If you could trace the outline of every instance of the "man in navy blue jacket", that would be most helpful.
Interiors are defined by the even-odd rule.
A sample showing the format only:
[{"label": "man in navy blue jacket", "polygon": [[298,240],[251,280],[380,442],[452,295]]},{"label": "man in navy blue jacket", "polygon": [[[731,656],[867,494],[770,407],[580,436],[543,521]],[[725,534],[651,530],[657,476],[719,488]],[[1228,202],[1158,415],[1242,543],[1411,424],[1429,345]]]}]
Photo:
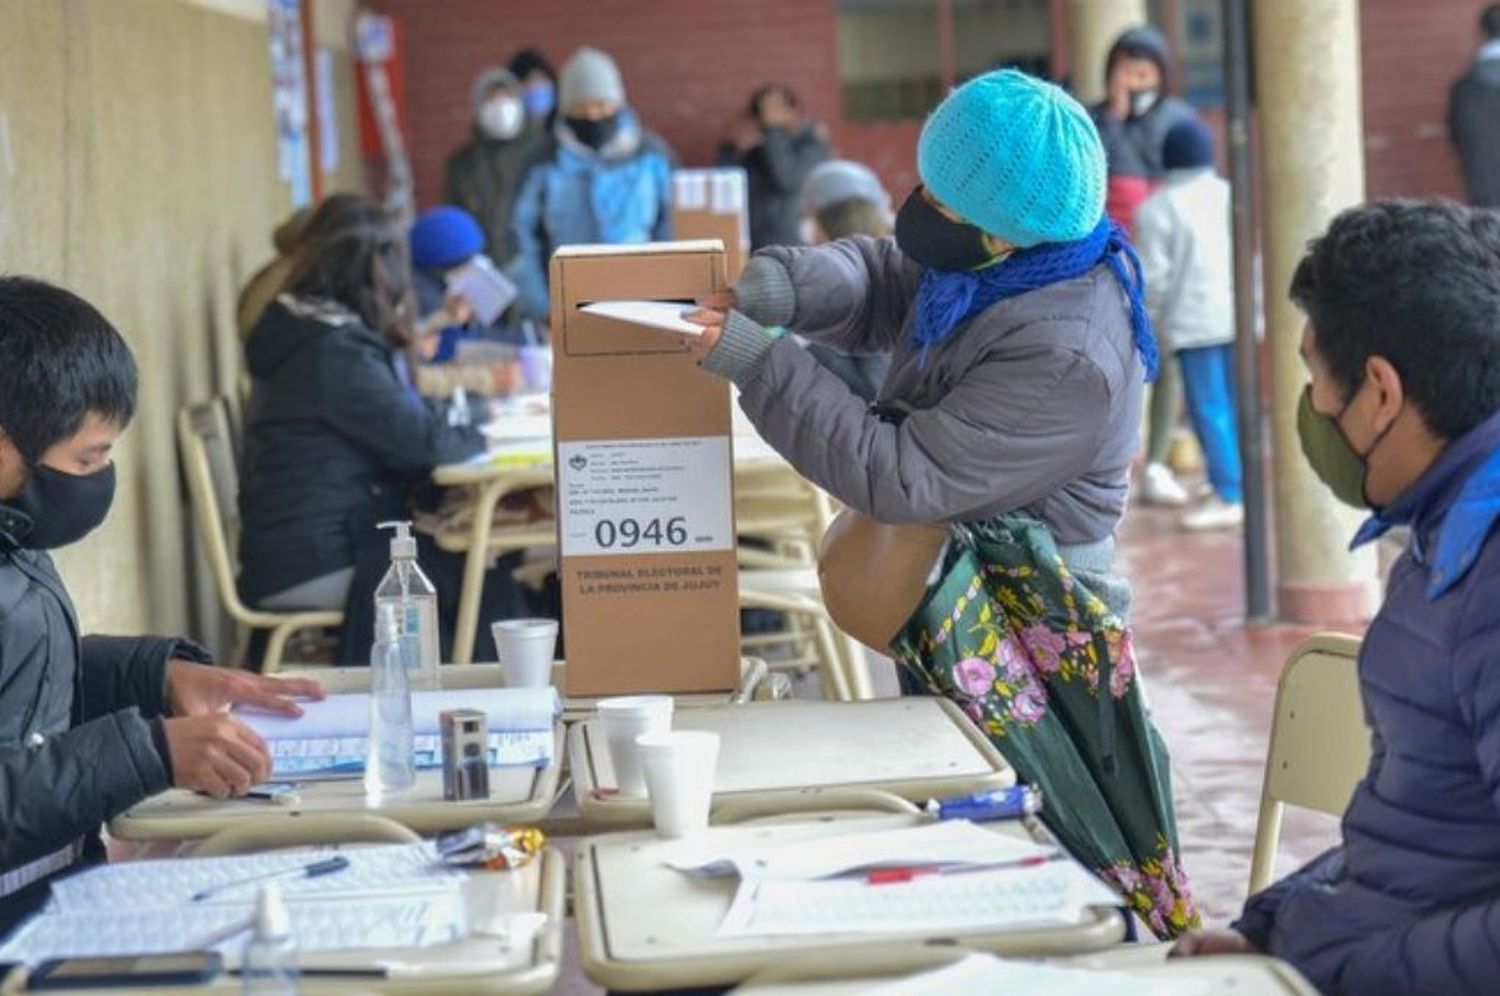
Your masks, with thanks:
[{"label": "man in navy blue jacket", "polygon": [[1447,203],[1400,201],[1358,207],[1340,215],[1300,262],[1290,293],[1309,318],[1301,350],[1313,378],[1298,415],[1304,450],[1318,475],[1343,499],[1373,511],[1353,542],[1369,543],[1394,526],[1410,527],[1410,543],[1392,572],[1383,605],[1365,637],[1359,661],[1360,688],[1372,736],[1372,761],[1343,818],[1341,845],[1250,899],[1230,932],[1193,936],[1179,943],[1178,955],[1264,950],[1294,964],[1325,994],[1500,993],[1500,529],[1500,215]]}]

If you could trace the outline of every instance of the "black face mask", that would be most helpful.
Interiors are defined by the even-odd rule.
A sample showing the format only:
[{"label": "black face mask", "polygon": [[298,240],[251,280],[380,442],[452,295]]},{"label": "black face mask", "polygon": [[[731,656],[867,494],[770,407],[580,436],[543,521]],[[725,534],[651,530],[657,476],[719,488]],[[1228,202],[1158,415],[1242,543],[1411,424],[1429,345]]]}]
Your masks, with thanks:
[{"label": "black face mask", "polygon": [[39,464],[33,466],[31,479],[21,494],[8,504],[30,520],[30,529],[16,528],[13,538],[22,548],[41,550],[66,546],[80,540],[103,522],[111,508],[116,486],[115,468],[112,463],[99,471],[84,475],[70,474]]},{"label": "black face mask", "polygon": [[619,131],[620,117],[619,112],[598,120],[575,117],[565,117],[565,123],[582,144],[596,150],[605,145]]},{"label": "black face mask", "polygon": [[951,220],[930,203],[919,186],[913,190],[900,209],[895,222],[895,239],[902,253],[927,268],[942,271],[966,271],[976,269],[993,261],[996,257],[987,244],[984,232],[973,225]]}]

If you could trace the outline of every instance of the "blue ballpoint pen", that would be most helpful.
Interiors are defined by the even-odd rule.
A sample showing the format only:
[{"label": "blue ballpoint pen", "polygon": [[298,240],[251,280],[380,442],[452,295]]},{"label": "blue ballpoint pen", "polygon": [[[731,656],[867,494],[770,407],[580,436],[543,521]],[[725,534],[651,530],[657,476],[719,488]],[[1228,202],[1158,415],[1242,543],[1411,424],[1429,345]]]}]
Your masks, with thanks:
[{"label": "blue ballpoint pen", "polygon": [[289,878],[314,878],[342,871],[350,865],[347,857],[335,856],[330,858],[315,862],[215,886],[199,891],[192,896],[192,902],[201,902],[221,892],[249,885]]}]

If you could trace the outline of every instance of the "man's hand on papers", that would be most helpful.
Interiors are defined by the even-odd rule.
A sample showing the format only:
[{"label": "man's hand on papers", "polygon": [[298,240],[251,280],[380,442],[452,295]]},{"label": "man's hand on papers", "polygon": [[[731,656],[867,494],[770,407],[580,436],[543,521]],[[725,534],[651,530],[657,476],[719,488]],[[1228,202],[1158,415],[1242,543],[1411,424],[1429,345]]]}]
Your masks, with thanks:
[{"label": "man's hand on papers", "polygon": [[301,716],[302,710],[294,698],[322,699],[325,693],[321,685],[313,679],[268,677],[241,670],[199,664],[175,658],[167,665],[167,694],[169,707],[173,716],[203,716],[218,713],[242,705],[290,716]]},{"label": "man's hand on papers", "polygon": [[1236,931],[1226,929],[1195,932],[1186,935],[1179,939],[1168,954],[1170,958],[1193,957],[1232,954],[1260,954],[1259,949],[1244,935]]},{"label": "man's hand on papers", "polygon": [[220,800],[243,795],[252,787],[270,778],[272,767],[269,751],[261,737],[229,713],[218,712],[213,714],[166,719],[163,726],[175,786],[208,794]]}]

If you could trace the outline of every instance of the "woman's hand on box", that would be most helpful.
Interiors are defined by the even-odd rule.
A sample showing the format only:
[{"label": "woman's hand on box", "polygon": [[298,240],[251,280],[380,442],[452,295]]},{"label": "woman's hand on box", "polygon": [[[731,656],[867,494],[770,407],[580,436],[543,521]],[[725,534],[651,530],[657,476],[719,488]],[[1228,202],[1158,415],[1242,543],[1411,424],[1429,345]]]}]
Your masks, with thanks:
[{"label": "woman's hand on box", "polygon": [[682,317],[689,322],[702,326],[703,332],[696,336],[685,336],[684,339],[693,353],[701,359],[712,351],[720,338],[727,315],[727,311],[720,308],[705,306],[701,301],[699,307],[685,312]]}]

